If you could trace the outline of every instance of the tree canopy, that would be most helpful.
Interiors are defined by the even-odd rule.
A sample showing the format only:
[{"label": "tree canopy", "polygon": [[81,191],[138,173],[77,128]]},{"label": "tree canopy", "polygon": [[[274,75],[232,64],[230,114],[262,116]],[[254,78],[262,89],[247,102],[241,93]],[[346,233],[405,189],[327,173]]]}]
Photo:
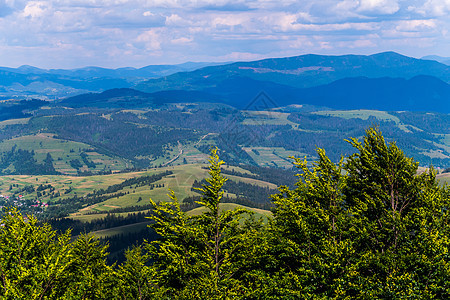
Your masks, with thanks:
[{"label": "tree canopy", "polygon": [[81,235],[71,240],[70,231],[59,235],[47,224],[39,225],[33,216],[23,217],[17,210],[11,210],[3,216],[0,229],[0,296],[6,299],[278,299],[414,298],[441,299],[450,297],[450,234],[449,215],[450,193],[448,186],[439,186],[433,168],[419,173],[418,163],[404,154],[394,142],[387,143],[378,128],[369,128],[362,140],[353,138],[347,141],[355,148],[355,153],[335,163],[327,157],[325,150],[317,149],[318,161],[310,162],[300,158],[292,158],[298,171],[296,187],[280,186],[278,193],[272,196],[274,207],[268,222],[256,219],[247,209],[221,210],[223,187],[227,179],[221,173],[221,162],[216,148],[211,150],[209,176],[198,190],[202,196],[196,203],[200,206],[199,214],[189,214],[182,211],[175,193],[170,191],[168,201],[158,203],[150,199],[153,209],[151,228],[159,237],[127,250],[124,264],[108,266],[106,262],[107,247],[88,235]]}]

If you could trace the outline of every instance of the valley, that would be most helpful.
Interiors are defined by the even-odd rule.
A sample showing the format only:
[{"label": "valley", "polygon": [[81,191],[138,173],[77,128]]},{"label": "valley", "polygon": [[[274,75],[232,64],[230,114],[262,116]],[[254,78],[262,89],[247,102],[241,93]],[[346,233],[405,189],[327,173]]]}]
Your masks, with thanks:
[{"label": "valley", "polygon": [[[293,187],[297,179],[292,157],[305,158],[310,164],[317,159],[316,148],[323,148],[334,163],[352,154],[355,149],[346,141],[353,137],[360,139],[369,127],[378,127],[388,142],[394,141],[407,155],[419,162],[422,169],[436,167],[440,184],[450,182],[450,96],[448,66],[436,62],[413,59],[392,52],[369,56],[307,56],[206,66],[177,73],[177,67],[160,69],[166,77],[147,78],[151,69],[129,71],[131,78],[126,71],[90,69],[70,73],[54,70],[36,76],[56,79],[62,76],[81,76],[85,86],[80,85],[67,96],[51,100],[43,93],[38,101],[4,96],[0,104],[0,206],[15,206],[44,220],[60,220],[51,224],[60,231],[71,227],[76,235],[86,230],[112,243],[115,259],[124,253],[126,241],[138,240],[149,234],[146,228],[151,207],[149,199],[159,202],[169,201],[168,191],[172,189],[187,215],[197,215],[202,212],[196,203],[200,195],[196,190],[207,176],[208,157],[211,148],[217,147],[221,158],[226,162],[223,171],[228,180],[224,187],[223,210],[244,207],[266,222],[273,206],[270,195],[278,193],[277,186],[286,185]],[[87,79],[92,74],[109,74],[109,79]],[[17,80],[29,80],[31,74],[22,74]],[[74,87],[70,80],[65,84]]]}]

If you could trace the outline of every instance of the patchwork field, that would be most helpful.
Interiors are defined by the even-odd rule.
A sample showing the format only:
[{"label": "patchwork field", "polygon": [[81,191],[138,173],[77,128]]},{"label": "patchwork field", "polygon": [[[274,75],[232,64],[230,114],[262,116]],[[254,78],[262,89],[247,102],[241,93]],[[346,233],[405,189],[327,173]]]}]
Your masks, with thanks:
[{"label": "patchwork field", "polygon": [[95,163],[95,168],[89,168],[85,163],[80,169],[80,171],[101,171],[119,171],[131,166],[131,164],[122,158],[112,157],[93,151],[91,146],[83,143],[59,139],[55,138],[53,134],[45,133],[41,133],[36,135],[29,135],[2,141],[0,144],[0,152],[5,152],[10,151],[15,145],[18,149],[34,151],[34,157],[38,163],[42,163],[49,152],[53,159],[53,164],[56,170],[64,174],[73,175],[77,174],[77,170],[69,162],[76,159],[83,163],[83,160],[80,154],[85,152],[89,160]]},{"label": "patchwork field", "polygon": [[450,173],[442,173],[437,175],[437,178],[441,184],[450,184]]},{"label": "patchwork field", "polygon": [[12,119],[1,121],[0,122],[0,129],[2,129],[6,126],[10,125],[23,124],[27,124],[30,119],[31,118],[23,118],[19,119]]},{"label": "patchwork field", "polygon": [[312,114],[316,114],[320,115],[338,117],[346,119],[357,118],[364,120],[366,120],[370,117],[374,117],[377,119],[385,121],[392,121],[396,123],[400,123],[399,118],[388,113],[384,111],[370,110],[334,110],[330,111],[322,111],[312,112]]},{"label": "patchwork field", "polygon": [[[208,176],[207,164],[188,164],[170,167],[149,169],[145,171],[126,173],[117,173],[108,175],[82,176],[42,175],[38,176],[26,175],[12,175],[0,177],[0,194],[4,195],[21,194],[24,200],[37,200],[50,203],[75,196],[82,197],[97,190],[106,189],[110,186],[119,184],[131,178],[153,175],[169,171],[174,173],[164,177],[160,180],[152,183],[153,187],[135,185],[127,186],[117,192],[123,194],[109,199],[103,202],[84,207],[71,216],[79,219],[100,218],[104,216],[100,215],[88,215],[93,212],[98,213],[107,212],[113,209],[134,206],[141,206],[148,205],[150,197],[155,201],[165,201],[169,199],[168,194],[169,189],[173,190],[180,201],[189,196],[199,195],[190,189],[195,180],[200,181]],[[275,184],[259,180],[230,175],[224,175],[234,181],[253,184],[263,187],[276,188]],[[232,169],[238,172],[252,174],[247,170],[237,167],[224,166],[225,169]],[[40,185],[50,185],[53,190],[50,194],[48,189],[37,191]],[[33,192],[25,192],[27,186],[33,187]],[[225,196],[234,197],[230,192]]]},{"label": "patchwork field", "polygon": [[306,157],[310,160],[314,158],[309,155],[296,151],[285,150],[284,148],[278,147],[244,147],[243,150],[247,152],[256,163],[261,166],[267,167],[292,168],[292,160],[288,158],[291,156],[298,157]]},{"label": "patchwork field", "polygon": [[[138,223],[121,226],[91,232],[97,237],[100,238],[106,238],[123,234],[126,234],[140,231],[147,228],[150,222],[142,222]],[[271,212],[266,210],[251,208],[231,203],[224,203],[220,205],[221,211],[226,210],[232,210],[236,208],[243,208],[248,210],[254,214],[252,214],[255,219],[261,219],[265,222],[267,222],[268,218],[272,216]],[[201,214],[207,210],[204,208],[197,208],[187,212],[187,215],[192,216]],[[84,220],[89,221],[93,219],[82,219],[74,216],[74,219]],[[248,215],[244,215],[244,218],[250,216]],[[94,214],[90,216],[95,216]]]},{"label": "patchwork field", "polygon": [[290,114],[281,112],[271,111],[245,111],[246,118],[242,122],[242,124],[249,125],[291,125],[294,129],[299,125],[287,119]]}]

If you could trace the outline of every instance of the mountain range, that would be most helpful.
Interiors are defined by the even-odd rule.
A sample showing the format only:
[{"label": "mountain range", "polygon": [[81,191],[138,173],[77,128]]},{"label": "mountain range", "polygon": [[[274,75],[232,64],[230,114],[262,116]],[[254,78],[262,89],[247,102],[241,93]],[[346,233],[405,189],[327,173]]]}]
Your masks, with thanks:
[{"label": "mountain range", "polygon": [[434,60],[447,65],[450,65],[450,57],[445,57],[434,55],[428,55],[430,56],[426,56],[422,57],[422,59],[429,60]]},{"label": "mountain range", "polygon": [[220,63],[188,62],[183,64],[171,65],[151,65],[140,68],[124,67],[126,68],[111,69],[96,67],[89,67],[65,70],[66,69],[42,69],[31,66],[25,65],[16,68],[0,67],[0,98],[6,99],[12,97],[19,97],[53,99],[91,92],[101,92],[108,89],[131,87],[138,82],[146,79],[170,75],[179,72],[191,71],[202,67],[222,64]]},{"label": "mountain range", "polygon": [[24,65],[18,69],[0,68],[0,92],[5,98],[13,94],[52,98],[56,98],[58,105],[73,107],[105,107],[145,108],[173,102],[211,102],[227,104],[240,109],[246,109],[253,99],[262,92],[271,99],[271,106],[285,106],[293,104],[305,104],[336,109],[364,109],[426,111],[450,113],[450,66],[428,57],[421,59],[412,58],[393,52],[385,52],[372,55],[352,55],[330,56],[309,54],[300,56],[221,64],[193,63],[169,66],[149,66],[138,69],[131,68],[107,69],[92,67],[73,70],[44,70]]}]

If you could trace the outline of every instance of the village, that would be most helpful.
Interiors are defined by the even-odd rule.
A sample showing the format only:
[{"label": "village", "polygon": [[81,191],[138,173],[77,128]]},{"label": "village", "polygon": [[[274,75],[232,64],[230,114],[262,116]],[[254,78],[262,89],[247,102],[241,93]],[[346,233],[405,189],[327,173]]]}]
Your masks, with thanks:
[{"label": "village", "polygon": [[10,196],[2,194],[0,194],[0,209],[3,209],[5,207],[16,207],[21,208],[27,210],[27,208],[29,208],[34,211],[33,212],[37,213],[41,213],[43,209],[47,208],[49,203],[45,203],[40,201],[36,199],[33,200],[27,199],[22,195],[21,194],[17,196],[14,195]]}]

